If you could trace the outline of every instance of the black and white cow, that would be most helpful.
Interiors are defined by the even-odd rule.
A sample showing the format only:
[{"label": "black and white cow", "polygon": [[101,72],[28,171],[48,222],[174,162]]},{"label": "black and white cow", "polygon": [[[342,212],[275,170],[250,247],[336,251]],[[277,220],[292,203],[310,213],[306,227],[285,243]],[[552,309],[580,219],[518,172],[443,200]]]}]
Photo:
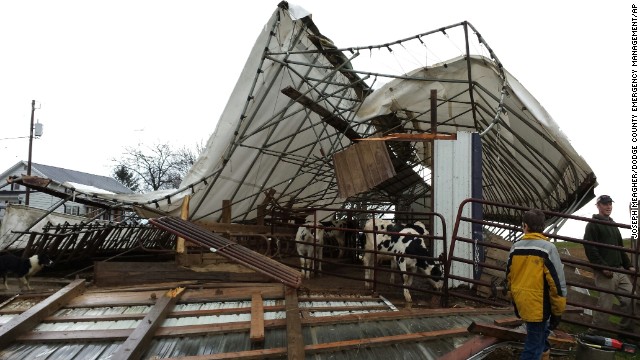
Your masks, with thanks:
[{"label": "black and white cow", "polygon": [[296,248],[297,252],[300,256],[302,274],[306,279],[310,279],[310,274],[314,269],[315,262],[314,259],[318,259],[318,270],[322,271],[322,258],[324,233],[324,229],[320,228],[314,228],[314,222],[308,222],[299,227],[296,236]]},{"label": "black and white cow", "polygon": [[[403,272],[404,295],[406,302],[412,302],[411,296],[408,287],[411,286],[413,279],[412,273],[420,272],[426,275],[432,276],[440,280],[434,280],[430,277],[426,278],[435,289],[439,290],[443,287],[442,272],[439,266],[431,259],[423,258],[431,256],[425,242],[420,233],[412,228],[402,229],[402,232],[407,235],[399,236],[397,241],[392,245],[391,252],[396,254],[395,259],[391,261],[395,263],[396,267]],[[394,275],[392,272],[391,280],[393,283]]]},{"label": "black and white cow", "polygon": [[[377,260],[381,261],[387,259],[391,260],[391,269],[399,268],[403,273],[403,283],[405,287],[410,286],[413,280],[411,273],[420,272],[438,278],[442,276],[442,272],[432,259],[417,259],[412,256],[426,257],[430,256],[428,247],[421,235],[427,234],[426,228],[423,223],[417,222],[407,225],[394,224],[392,220],[380,219],[375,219],[375,231],[401,233],[401,235],[376,233],[374,242],[373,226],[374,220],[370,219],[364,226],[365,238],[365,253],[363,258],[364,266],[373,267],[373,253],[369,252],[375,248],[379,251],[393,253],[394,255],[377,254]],[[365,287],[371,287],[369,280],[372,278],[371,269],[365,269]],[[439,290],[443,284],[442,280],[435,281],[429,277],[429,281],[433,287]],[[403,294],[407,303],[412,301],[409,291],[406,287]],[[389,280],[393,283],[396,275],[392,272]]]}]

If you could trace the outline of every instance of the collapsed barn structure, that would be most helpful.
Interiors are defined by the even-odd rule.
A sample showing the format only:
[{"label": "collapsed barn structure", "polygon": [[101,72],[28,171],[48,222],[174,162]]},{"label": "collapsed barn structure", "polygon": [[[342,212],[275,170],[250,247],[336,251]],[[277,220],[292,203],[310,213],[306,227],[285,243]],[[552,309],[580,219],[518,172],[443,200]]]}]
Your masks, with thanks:
[{"label": "collapsed barn structure", "polygon": [[[509,242],[520,237],[520,213],[529,208],[546,209],[550,230],[570,219],[590,221],[568,215],[594,198],[596,176],[542,106],[504,67],[493,50],[471,23],[463,22],[388,43],[341,48],[315,26],[309,11],[281,1],[259,35],[230,98],[204,151],[177,188],[142,194],[103,194],[70,185],[62,192],[48,188],[46,180],[25,176],[9,181],[110,212],[129,213],[145,221],[46,223],[44,214],[1,234],[2,249],[22,252],[23,257],[45,251],[53,254],[57,265],[84,259],[95,260],[91,290],[83,280],[76,280],[33,303],[10,298],[0,310],[5,320],[0,336],[4,358],[25,358],[26,354],[51,353],[42,359],[103,357],[122,358],[302,358],[309,355],[367,359],[412,351],[420,358],[471,356],[503,339],[517,340],[519,335],[495,325],[493,321],[514,322],[500,276]],[[363,289],[362,249],[356,244],[365,219],[390,217],[403,222],[419,220],[429,225],[430,258],[443,264],[445,286],[439,291],[420,285],[409,286],[432,301],[428,309],[398,309],[387,295],[403,285],[389,284],[380,276],[392,270],[374,263],[373,292]],[[346,250],[347,259],[325,258],[323,276],[354,281],[347,290],[333,291],[319,279],[302,282],[294,234],[305,220],[313,220],[312,228],[333,229],[319,221],[345,219],[356,225],[337,229],[350,235],[346,245],[316,244],[324,253]],[[594,308],[593,299],[569,300],[577,308],[575,322],[582,323],[582,309]],[[132,254],[158,260],[176,259],[176,263],[124,262]],[[576,342],[559,335],[552,340],[561,351],[571,349]],[[455,310],[461,301],[478,301],[488,307]],[[588,271],[590,265],[567,255],[564,263]],[[377,70],[390,63],[404,62],[397,72]],[[569,283],[593,289],[588,279],[571,278]],[[239,264],[249,271],[223,267],[222,259]],[[582,242],[558,235],[557,240]],[[437,50],[438,57],[425,56]],[[318,285],[325,293],[312,291]]]}]

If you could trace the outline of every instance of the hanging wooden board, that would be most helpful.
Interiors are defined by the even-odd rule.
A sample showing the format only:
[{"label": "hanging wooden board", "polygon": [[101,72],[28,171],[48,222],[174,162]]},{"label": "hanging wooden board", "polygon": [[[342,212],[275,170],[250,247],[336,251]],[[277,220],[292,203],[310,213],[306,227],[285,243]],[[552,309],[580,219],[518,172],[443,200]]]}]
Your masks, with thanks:
[{"label": "hanging wooden board", "polygon": [[341,152],[334,154],[333,160],[340,197],[345,198],[367,191],[386,180],[394,177],[396,173],[390,158],[388,151],[384,142],[374,141],[368,142],[358,142]]}]

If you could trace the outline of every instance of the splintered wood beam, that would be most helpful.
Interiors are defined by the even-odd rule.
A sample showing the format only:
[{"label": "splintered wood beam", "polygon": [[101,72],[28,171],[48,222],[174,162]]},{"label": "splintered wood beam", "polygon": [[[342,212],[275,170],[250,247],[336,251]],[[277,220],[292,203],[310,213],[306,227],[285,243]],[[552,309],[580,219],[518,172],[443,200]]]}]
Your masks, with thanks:
[{"label": "splintered wood beam", "polygon": [[302,328],[300,311],[298,303],[297,289],[290,287],[286,287],[285,292],[286,323],[287,335],[287,352],[288,360],[300,360],[305,359],[305,351],[304,340],[302,334]]},{"label": "splintered wood beam", "polygon": [[164,296],[157,300],[156,304],[152,308],[128,337],[117,349],[111,356],[111,360],[118,360],[141,359],[143,354],[147,350],[150,343],[153,339],[155,333],[165,319],[167,314],[171,311],[185,288],[177,288],[167,292]]},{"label": "splintered wood beam", "polygon": [[[190,195],[185,195],[182,201],[181,209],[181,213],[180,217],[184,220],[188,220],[189,212],[189,207]],[[176,252],[179,254],[183,254],[185,251],[185,240],[182,236],[177,238],[176,248]]]},{"label": "splintered wood beam", "polygon": [[58,291],[54,294],[35,305],[21,314],[14,317],[0,327],[0,348],[4,348],[10,343],[14,341],[19,335],[26,333],[35,327],[45,318],[49,316],[62,307],[66,305],[69,301],[82,293],[85,289],[85,279],[78,279]]},{"label": "splintered wood beam", "polygon": [[352,141],[358,140],[362,138],[358,133],[349,126],[348,122],[334,114],[322,106],[312,99],[301,93],[298,90],[291,87],[287,87],[281,90],[282,93],[322,117],[322,121],[335,128],[338,132],[343,134]]},{"label": "splintered wood beam", "polygon": [[264,310],[263,301],[260,293],[252,293],[251,314],[251,318],[250,341],[253,343],[263,343],[265,338],[264,314]]}]

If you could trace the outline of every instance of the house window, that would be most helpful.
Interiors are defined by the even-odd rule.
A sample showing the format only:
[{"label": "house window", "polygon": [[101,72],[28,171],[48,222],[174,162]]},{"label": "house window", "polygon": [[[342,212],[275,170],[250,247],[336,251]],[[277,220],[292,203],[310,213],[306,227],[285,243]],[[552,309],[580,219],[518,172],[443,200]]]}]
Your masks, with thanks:
[{"label": "house window", "polygon": [[15,183],[11,183],[11,190],[14,191],[19,191],[20,189],[20,185]]},{"label": "house window", "polygon": [[79,206],[66,206],[65,209],[65,214],[78,215],[79,215],[79,210],[80,212]]}]

